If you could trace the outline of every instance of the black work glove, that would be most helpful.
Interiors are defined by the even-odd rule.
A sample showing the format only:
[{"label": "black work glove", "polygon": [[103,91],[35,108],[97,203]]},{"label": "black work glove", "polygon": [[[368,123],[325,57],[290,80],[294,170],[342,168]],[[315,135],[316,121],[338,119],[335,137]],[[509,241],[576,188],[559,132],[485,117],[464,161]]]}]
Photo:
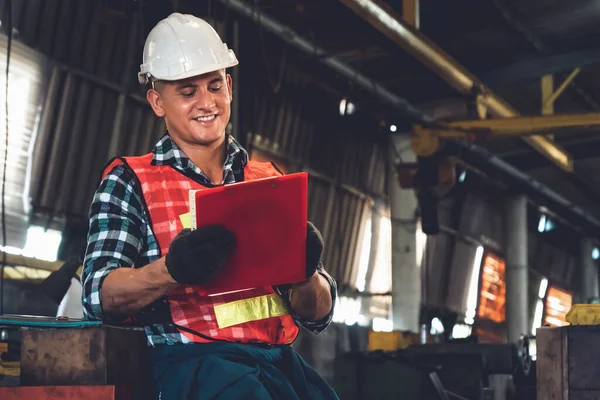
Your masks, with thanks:
[{"label": "black work glove", "polygon": [[221,225],[211,225],[194,230],[184,229],[172,241],[165,259],[165,263],[169,273],[177,283],[194,285],[208,282],[227,264],[236,247],[236,238],[234,234]]},{"label": "black work glove", "polygon": [[321,256],[323,251],[324,245],[324,241],[321,234],[317,228],[308,220],[307,225],[306,257],[306,270],[307,278],[310,278],[315,272],[321,261]]}]

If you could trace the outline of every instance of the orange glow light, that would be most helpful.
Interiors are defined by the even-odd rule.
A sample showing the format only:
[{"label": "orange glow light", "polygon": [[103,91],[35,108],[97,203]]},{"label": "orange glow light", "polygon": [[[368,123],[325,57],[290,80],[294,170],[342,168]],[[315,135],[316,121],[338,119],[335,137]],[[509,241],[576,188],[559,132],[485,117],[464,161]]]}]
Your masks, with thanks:
[{"label": "orange glow light", "polygon": [[568,325],[565,318],[572,305],[572,295],[567,292],[553,287],[549,287],[546,299],[546,315],[544,319],[545,324],[549,324],[551,326],[563,326]]},{"label": "orange glow light", "polygon": [[487,319],[497,323],[505,322],[506,285],[505,280],[505,262],[500,258],[492,254],[486,254],[482,270],[480,298],[478,313],[479,318]]}]

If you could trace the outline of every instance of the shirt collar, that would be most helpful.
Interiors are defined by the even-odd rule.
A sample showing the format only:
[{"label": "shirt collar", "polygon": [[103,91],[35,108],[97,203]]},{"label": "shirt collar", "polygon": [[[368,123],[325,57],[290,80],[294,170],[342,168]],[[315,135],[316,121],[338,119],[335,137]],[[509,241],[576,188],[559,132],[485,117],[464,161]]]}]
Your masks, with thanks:
[{"label": "shirt collar", "polygon": [[[153,159],[151,164],[156,166],[163,165],[171,165],[183,171],[187,169],[197,170],[197,172],[201,172],[197,166],[193,163],[177,145],[167,133],[159,140],[153,151]],[[230,169],[236,161],[243,167],[248,163],[248,156],[247,152],[233,136],[227,134],[227,139],[226,155],[224,165],[224,169]]]}]

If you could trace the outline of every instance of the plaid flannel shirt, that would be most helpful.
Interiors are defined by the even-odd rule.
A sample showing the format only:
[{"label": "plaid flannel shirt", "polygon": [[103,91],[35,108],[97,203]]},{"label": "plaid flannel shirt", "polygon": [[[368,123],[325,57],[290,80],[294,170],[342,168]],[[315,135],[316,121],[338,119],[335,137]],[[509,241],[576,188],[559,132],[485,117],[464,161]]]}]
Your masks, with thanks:
[{"label": "plaid flannel shirt", "polygon": [[[159,258],[160,252],[158,243],[152,231],[146,211],[142,204],[142,194],[138,192],[137,176],[125,165],[117,165],[102,180],[96,191],[90,208],[88,240],[82,276],[83,289],[82,298],[85,318],[116,324],[123,322],[103,312],[102,305],[102,284],[107,275],[112,271],[121,267],[142,267]],[[139,319],[144,325],[150,346],[188,342],[171,323],[164,323],[164,316],[168,314],[168,305],[165,297],[148,306]],[[155,146],[152,165],[170,165],[203,185],[210,185],[210,181],[205,175],[183,152],[167,134]],[[248,157],[247,153],[233,137],[229,136],[223,175],[223,183],[235,183],[235,178],[232,168],[234,160],[240,158],[244,165]],[[315,334],[322,332],[331,322],[334,309],[322,320],[313,322],[303,320],[294,313],[289,303],[289,285],[274,288],[288,305],[296,322]],[[320,265],[318,271],[329,281],[334,304],[337,294],[336,282]]]}]

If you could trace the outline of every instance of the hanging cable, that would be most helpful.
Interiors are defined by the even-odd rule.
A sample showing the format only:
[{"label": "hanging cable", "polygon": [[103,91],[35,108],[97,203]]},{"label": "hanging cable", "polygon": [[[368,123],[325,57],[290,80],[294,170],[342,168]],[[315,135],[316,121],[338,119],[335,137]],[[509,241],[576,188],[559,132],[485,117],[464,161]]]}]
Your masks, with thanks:
[{"label": "hanging cable", "polygon": [[[258,23],[259,38],[263,60],[265,65],[266,73],[269,83],[274,94],[279,93],[283,82],[286,62],[286,47],[284,42],[281,60],[280,59],[279,71],[276,80],[274,80],[269,61],[266,48],[266,41],[263,32],[263,27],[261,23]],[[257,0],[252,3],[252,15],[255,15],[259,22],[261,19],[261,10]]]},{"label": "hanging cable", "polygon": [[4,315],[4,272],[6,264],[7,231],[6,226],[6,201],[5,193],[9,138],[9,106],[8,102],[9,88],[9,68],[13,33],[12,30],[12,0],[6,0],[4,14],[6,16],[8,41],[7,44],[5,93],[5,145],[1,192],[1,197],[2,201],[1,210],[2,238],[2,263],[0,269],[0,315]]}]

